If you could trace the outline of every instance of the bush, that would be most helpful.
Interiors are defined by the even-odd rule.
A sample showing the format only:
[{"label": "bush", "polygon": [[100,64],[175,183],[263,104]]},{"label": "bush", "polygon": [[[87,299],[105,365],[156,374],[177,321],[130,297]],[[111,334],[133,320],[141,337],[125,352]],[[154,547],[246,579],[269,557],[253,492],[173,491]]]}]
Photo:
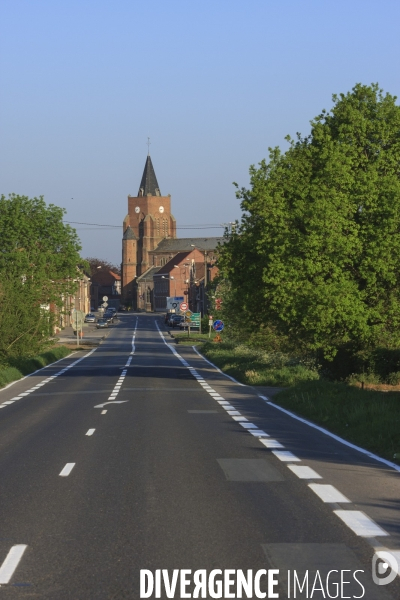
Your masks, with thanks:
[{"label": "bush", "polygon": [[37,356],[30,358],[17,358],[9,359],[8,363],[1,367],[0,368],[0,387],[3,387],[14,381],[20,379],[24,376],[32,373],[35,371],[67,356],[71,351],[64,346],[57,346]]}]

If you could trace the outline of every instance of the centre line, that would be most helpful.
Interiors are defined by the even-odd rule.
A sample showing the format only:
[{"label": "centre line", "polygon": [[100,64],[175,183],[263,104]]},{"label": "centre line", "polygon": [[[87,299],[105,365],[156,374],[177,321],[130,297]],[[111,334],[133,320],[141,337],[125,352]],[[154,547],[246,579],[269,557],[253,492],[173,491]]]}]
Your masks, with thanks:
[{"label": "centre line", "polygon": [[95,429],[89,429],[85,435],[88,436],[92,436],[95,431]]},{"label": "centre line", "polygon": [[13,546],[10,550],[8,554],[0,568],[0,585],[4,584],[8,584],[23,555],[28,545],[19,544]]},{"label": "centre line", "polygon": [[59,472],[59,476],[61,476],[65,477],[69,475],[74,467],[76,463],[67,463],[60,473]]}]

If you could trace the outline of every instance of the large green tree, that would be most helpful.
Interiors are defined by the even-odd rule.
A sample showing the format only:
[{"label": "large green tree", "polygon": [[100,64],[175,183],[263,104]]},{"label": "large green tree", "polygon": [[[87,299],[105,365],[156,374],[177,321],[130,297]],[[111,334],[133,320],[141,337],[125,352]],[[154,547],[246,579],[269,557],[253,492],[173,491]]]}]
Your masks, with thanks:
[{"label": "large green tree", "polygon": [[250,168],[251,187],[239,189],[237,195],[242,201],[243,217],[239,228],[222,250],[220,264],[223,274],[231,283],[232,293],[238,303],[242,302],[246,322],[249,326],[272,325],[304,349],[321,350],[325,357],[332,358],[343,344],[359,348],[381,345],[392,347],[400,343],[400,110],[395,97],[385,93],[376,85],[366,86],[357,84],[350,93],[333,96],[334,105],[331,111],[324,111],[313,120],[310,136],[291,141],[288,151],[282,154],[278,149],[270,149],[270,159]]},{"label": "large green tree", "polygon": [[39,351],[47,341],[51,330],[53,314],[49,309],[50,305],[62,308],[64,296],[74,291],[78,274],[78,266],[82,262],[79,253],[81,248],[76,232],[70,226],[63,223],[64,210],[51,204],[47,206],[42,197],[33,199],[13,194],[7,198],[1,195],[0,202],[0,359],[23,354],[28,355]]}]

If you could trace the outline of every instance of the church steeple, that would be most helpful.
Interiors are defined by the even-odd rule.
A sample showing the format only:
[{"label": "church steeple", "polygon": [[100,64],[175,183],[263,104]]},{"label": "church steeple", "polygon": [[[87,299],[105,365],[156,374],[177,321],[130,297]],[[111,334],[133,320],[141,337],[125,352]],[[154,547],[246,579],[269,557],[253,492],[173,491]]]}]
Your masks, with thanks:
[{"label": "church steeple", "polygon": [[161,196],[160,190],[158,184],[151,158],[148,154],[146,161],[138,193],[138,197],[150,195],[153,196]]}]

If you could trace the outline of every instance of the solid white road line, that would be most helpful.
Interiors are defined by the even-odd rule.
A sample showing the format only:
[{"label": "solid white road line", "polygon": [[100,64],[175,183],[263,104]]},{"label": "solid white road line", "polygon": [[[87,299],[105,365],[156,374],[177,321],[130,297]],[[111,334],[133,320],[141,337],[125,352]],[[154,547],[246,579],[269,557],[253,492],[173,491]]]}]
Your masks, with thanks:
[{"label": "solid white road line", "polygon": [[301,459],[294,455],[292,452],[288,451],[276,450],[278,451],[272,451],[272,455],[273,453],[280,461],[285,462],[299,462],[302,460]]},{"label": "solid white road line", "polygon": [[59,472],[59,476],[61,476],[65,477],[69,475],[74,467],[76,463],[67,463],[60,473]]},{"label": "solid white road line", "polygon": [[388,533],[385,531],[371,519],[361,511],[335,510],[333,512],[357,535],[363,537],[367,537],[388,536]]},{"label": "solid white road line", "polygon": [[308,485],[320,498],[323,502],[328,503],[350,503],[351,501],[346,497],[338,490],[334,486],[327,484],[318,484],[312,483]]},{"label": "solid white road line", "polygon": [[95,431],[95,429],[89,429],[86,433],[85,435],[88,436],[92,436]]},{"label": "solid white road line", "polygon": [[10,550],[7,556],[3,562],[0,568],[0,585],[8,584],[22,557],[28,545],[19,544],[13,546]]},{"label": "solid white road line", "polygon": [[311,468],[307,466],[289,465],[288,466],[288,467],[295,475],[301,479],[320,479],[322,478],[316,471]]}]

